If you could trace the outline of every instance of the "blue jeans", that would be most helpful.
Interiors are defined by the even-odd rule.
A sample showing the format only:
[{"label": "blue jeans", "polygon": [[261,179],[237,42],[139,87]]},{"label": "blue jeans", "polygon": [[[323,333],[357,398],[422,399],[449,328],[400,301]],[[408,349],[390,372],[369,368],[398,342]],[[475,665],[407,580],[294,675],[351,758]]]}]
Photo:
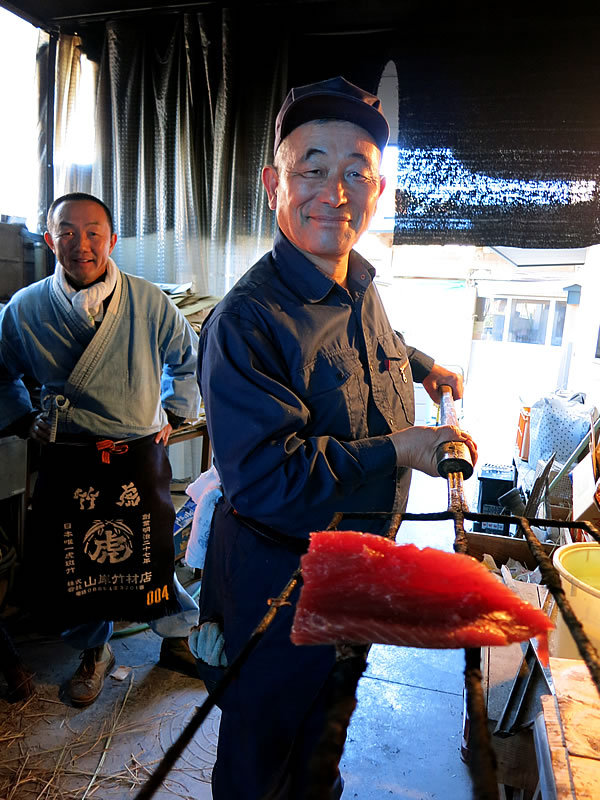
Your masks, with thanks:
[{"label": "blue jeans", "polygon": [[[176,637],[187,637],[192,626],[198,623],[198,607],[195,601],[185,590],[181,585],[176,576],[174,576],[174,586],[176,595],[181,607],[181,611],[149,622],[149,626],[155,633],[163,638]],[[78,650],[85,650],[100,646],[109,641],[113,632],[113,621],[100,621],[99,622],[85,623],[63,631],[61,637],[70,646]]]}]

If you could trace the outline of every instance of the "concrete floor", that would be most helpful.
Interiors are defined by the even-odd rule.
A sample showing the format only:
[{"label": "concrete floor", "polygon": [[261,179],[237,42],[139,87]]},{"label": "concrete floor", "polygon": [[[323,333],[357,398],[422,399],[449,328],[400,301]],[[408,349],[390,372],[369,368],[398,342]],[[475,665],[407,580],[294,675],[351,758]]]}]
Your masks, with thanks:
[{"label": "concrete floor", "polygon": [[[13,630],[23,658],[36,673],[37,696],[25,703],[10,704],[0,697],[0,798],[23,800],[62,798],[116,800],[135,797],[136,792],[206,696],[203,682],[157,666],[161,640],[149,630],[113,639],[117,666],[125,667],[120,680],[111,676],[98,702],[84,710],[75,709],[63,702],[62,687],[78,664],[78,655],[58,641],[22,629]],[[380,800],[385,797],[419,800],[465,800],[471,796],[469,772],[460,758],[462,715],[463,651],[433,651],[377,645],[370,651],[368,668],[360,682],[357,695],[358,705],[350,724],[341,769],[346,782],[342,800]],[[176,798],[210,800],[210,774],[216,747],[219,712],[214,709],[156,796],[160,800]],[[397,540],[451,550],[453,538],[451,523],[412,523],[403,524]],[[408,508],[414,512],[447,508],[446,481],[416,474]]]}]

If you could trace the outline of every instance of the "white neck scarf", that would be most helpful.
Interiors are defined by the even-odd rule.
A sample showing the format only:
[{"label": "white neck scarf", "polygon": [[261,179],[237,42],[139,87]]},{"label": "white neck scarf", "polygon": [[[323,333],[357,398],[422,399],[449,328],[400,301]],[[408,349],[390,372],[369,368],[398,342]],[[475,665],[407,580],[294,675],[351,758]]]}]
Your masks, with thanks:
[{"label": "white neck scarf", "polygon": [[118,270],[113,260],[109,258],[104,280],[78,290],[69,283],[66,277],[64,267],[57,261],[55,269],[54,280],[80,317],[85,320],[92,326],[103,319],[104,311],[103,302],[115,288]]}]

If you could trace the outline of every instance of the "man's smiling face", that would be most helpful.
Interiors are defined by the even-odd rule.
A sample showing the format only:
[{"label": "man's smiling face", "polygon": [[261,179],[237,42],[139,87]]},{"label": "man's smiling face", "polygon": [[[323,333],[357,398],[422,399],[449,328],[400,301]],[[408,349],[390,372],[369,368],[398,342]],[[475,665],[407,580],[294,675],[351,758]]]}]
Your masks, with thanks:
[{"label": "man's smiling face", "polygon": [[278,225],[287,238],[306,255],[325,262],[338,262],[346,257],[369,224],[385,184],[379,173],[380,152],[370,135],[362,128],[349,122],[329,120],[306,123],[293,130],[281,144],[276,158],[275,167],[266,168],[263,178],[269,197],[270,207],[276,210]]},{"label": "man's smiling face", "polygon": [[51,228],[45,235],[45,240],[63,266],[71,283],[76,286],[81,287],[92,284],[106,272],[108,260],[117,240],[117,235],[111,232],[111,227],[105,211],[102,206],[92,200],[70,200],[59,204],[53,213]]}]

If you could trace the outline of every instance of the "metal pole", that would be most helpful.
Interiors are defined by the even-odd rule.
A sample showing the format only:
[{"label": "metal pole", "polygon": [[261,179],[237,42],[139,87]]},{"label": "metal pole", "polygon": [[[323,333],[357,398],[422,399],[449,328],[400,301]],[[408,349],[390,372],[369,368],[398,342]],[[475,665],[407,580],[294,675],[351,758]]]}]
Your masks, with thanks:
[{"label": "metal pole", "polygon": [[[553,488],[558,484],[559,480],[569,473],[570,469],[579,459],[581,455],[589,445],[591,437],[591,430],[582,440],[576,449],[571,455],[561,469],[550,483],[546,494],[551,495]],[[593,427],[595,433],[600,432],[600,417],[596,421]]]},{"label": "metal pole", "polygon": [[[465,715],[464,726],[466,734],[465,760],[469,768],[473,785],[473,797],[477,800],[498,800],[497,763],[492,745],[482,684],[481,663],[481,648],[466,648],[465,653]],[[473,466],[469,451],[465,444],[451,442],[442,446],[438,467],[440,474],[448,480],[448,510],[453,512],[455,533],[454,550],[458,553],[467,553],[468,544],[464,527],[464,516],[469,510],[464,494],[464,478],[469,478],[473,472]],[[444,385],[441,389],[440,420],[442,424],[451,424],[459,428],[451,388]]]}]

